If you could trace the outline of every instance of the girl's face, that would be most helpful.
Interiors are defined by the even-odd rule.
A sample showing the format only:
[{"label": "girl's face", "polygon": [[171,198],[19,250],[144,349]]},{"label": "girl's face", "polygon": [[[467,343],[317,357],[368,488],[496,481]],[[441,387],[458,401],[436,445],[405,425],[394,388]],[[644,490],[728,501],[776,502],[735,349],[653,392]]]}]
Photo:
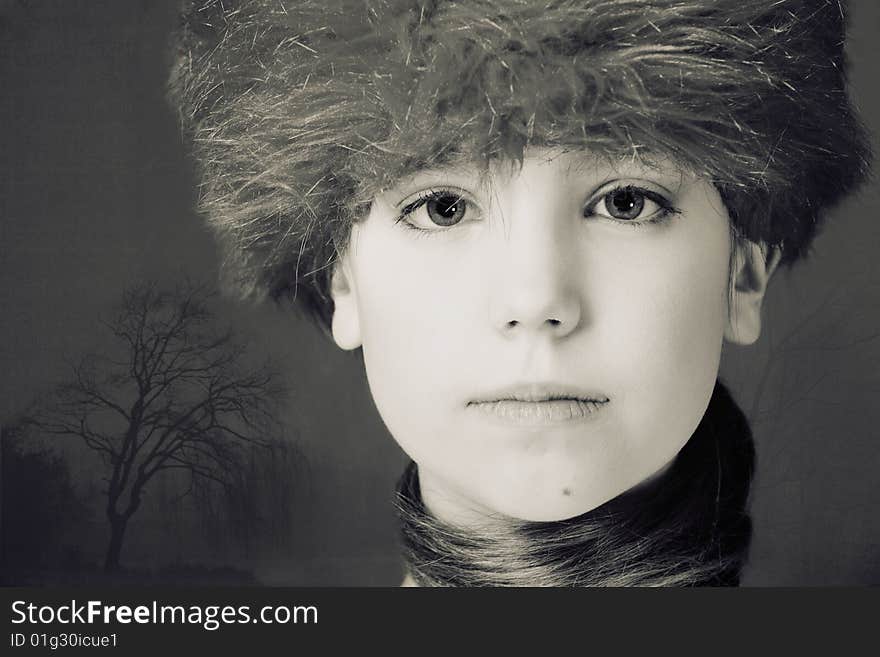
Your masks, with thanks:
[{"label": "girl's face", "polygon": [[354,225],[350,243],[334,276],[334,338],[344,348],[362,347],[370,388],[383,420],[399,444],[418,463],[423,501],[438,517],[464,525],[494,513],[532,521],[560,520],[587,512],[661,471],[686,443],[706,410],[717,374],[723,338],[737,335],[736,319],[728,311],[731,242],[728,216],[712,184],[670,166],[653,168],[635,163],[603,164],[582,154],[529,149],[521,168],[499,165],[486,174],[464,167],[419,172],[376,197],[368,217]]}]

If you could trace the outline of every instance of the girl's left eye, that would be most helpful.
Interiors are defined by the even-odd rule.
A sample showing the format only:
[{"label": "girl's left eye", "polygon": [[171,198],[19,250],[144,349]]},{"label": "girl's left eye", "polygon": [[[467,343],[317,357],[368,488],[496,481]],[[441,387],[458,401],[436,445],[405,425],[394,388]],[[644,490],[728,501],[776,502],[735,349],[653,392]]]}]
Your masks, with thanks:
[{"label": "girl's left eye", "polygon": [[619,222],[635,224],[659,222],[671,214],[677,212],[668,199],[656,192],[631,185],[615,187],[588,204],[584,211],[584,216],[602,216]]},{"label": "girl's left eye", "polygon": [[461,194],[451,190],[430,190],[420,194],[416,200],[404,206],[401,211],[398,221],[416,230],[434,231],[453,227],[466,219],[471,220],[474,213],[472,206]]}]

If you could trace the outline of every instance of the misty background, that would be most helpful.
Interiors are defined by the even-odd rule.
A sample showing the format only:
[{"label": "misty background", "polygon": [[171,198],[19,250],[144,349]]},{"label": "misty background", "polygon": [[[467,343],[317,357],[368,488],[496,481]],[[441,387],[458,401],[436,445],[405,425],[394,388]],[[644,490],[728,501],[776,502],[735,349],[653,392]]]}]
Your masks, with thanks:
[{"label": "misty background", "polygon": [[[197,186],[163,90],[170,61],[166,42],[176,20],[177,2],[79,0],[31,3],[5,0],[0,2],[0,421],[5,429],[0,460],[0,530],[2,583],[84,583],[99,578],[110,531],[103,507],[100,458],[75,438],[32,435],[15,440],[8,429],[25,409],[71,375],[71,367],[84,353],[109,351],[108,335],[97,320],[110,318],[125,289],[148,280],[167,287],[187,278],[213,283],[219,266],[213,241],[193,210]],[[878,443],[880,376],[880,187],[875,180],[833,213],[809,260],[777,274],[767,294],[764,331],[758,345],[724,349],[721,374],[752,421],[758,453],[758,473],[752,490],[753,543],[743,585],[880,585],[880,449]],[[287,448],[282,459],[257,450],[246,463],[256,484],[233,495],[211,486],[192,489],[177,475],[157,477],[145,491],[143,502],[129,522],[121,562],[131,581],[308,585],[397,585],[402,577],[392,501],[394,485],[407,459],[385,430],[370,398],[359,355],[343,352],[292,307],[256,306],[220,299],[211,302],[218,326],[229,326],[248,346],[253,363],[268,356],[287,379],[288,388],[279,412]],[[866,0],[853,1],[849,48],[854,98],[880,152],[880,94],[878,90],[880,5]]]}]

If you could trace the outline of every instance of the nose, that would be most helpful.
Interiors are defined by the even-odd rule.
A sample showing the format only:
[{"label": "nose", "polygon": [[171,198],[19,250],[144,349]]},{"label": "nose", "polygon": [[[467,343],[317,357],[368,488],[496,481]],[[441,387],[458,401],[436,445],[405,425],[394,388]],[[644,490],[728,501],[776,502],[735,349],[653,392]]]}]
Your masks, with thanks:
[{"label": "nose", "polygon": [[495,284],[490,305],[491,322],[502,335],[510,338],[525,334],[541,334],[556,338],[565,337],[577,329],[582,320],[583,306],[579,278],[579,269],[575,244],[569,235],[562,234],[545,223],[534,230],[524,229],[511,231],[502,241],[499,261],[503,264],[495,274]]}]

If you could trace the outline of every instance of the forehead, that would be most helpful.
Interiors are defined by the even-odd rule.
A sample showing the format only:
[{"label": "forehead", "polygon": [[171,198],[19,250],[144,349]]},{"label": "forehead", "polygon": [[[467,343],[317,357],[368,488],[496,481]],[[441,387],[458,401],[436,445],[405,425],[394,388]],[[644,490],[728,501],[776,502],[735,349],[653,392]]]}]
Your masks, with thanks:
[{"label": "forehead", "polygon": [[498,159],[482,162],[472,158],[462,156],[441,165],[421,167],[406,172],[377,191],[377,195],[389,191],[431,184],[441,184],[445,181],[454,181],[460,186],[464,180],[473,188],[494,188],[539,175],[550,175],[561,182],[600,182],[613,179],[646,178],[662,182],[672,187],[676,187],[688,181],[696,181],[699,177],[684,166],[667,157],[646,155],[612,158],[593,153],[585,149],[568,149],[531,147],[524,150],[522,160]]}]

